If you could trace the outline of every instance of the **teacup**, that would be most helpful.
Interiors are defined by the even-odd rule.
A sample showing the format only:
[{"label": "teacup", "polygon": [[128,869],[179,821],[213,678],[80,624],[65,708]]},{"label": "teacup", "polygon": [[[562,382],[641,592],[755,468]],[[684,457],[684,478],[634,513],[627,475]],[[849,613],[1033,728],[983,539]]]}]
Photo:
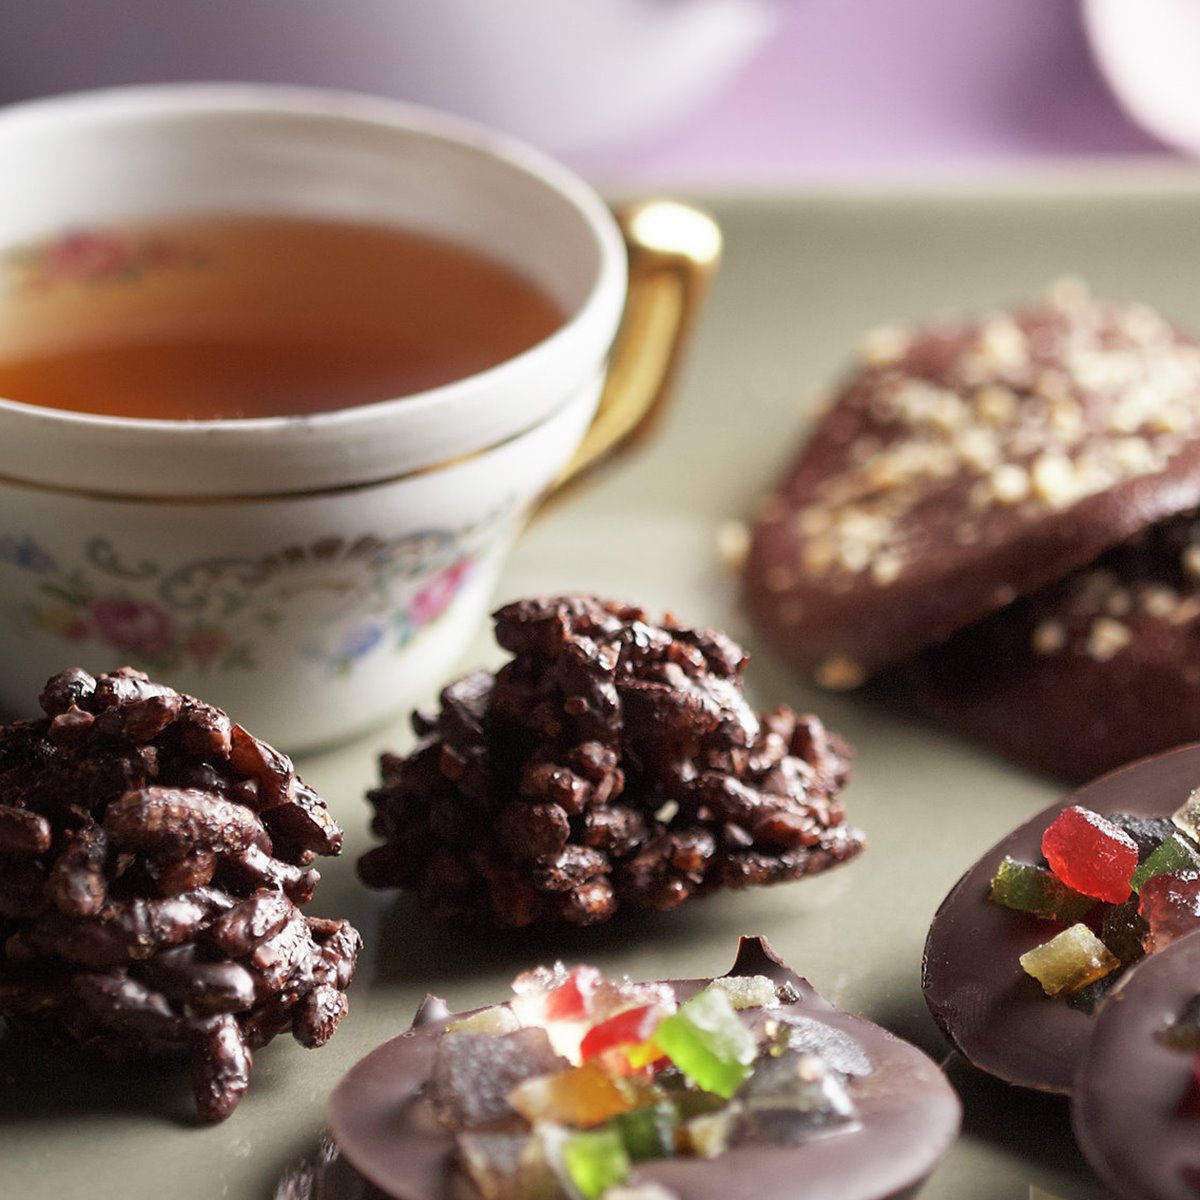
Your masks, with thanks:
[{"label": "teacup", "polygon": [[[138,259],[117,233],[132,222],[235,213],[307,217],[401,227],[480,251],[537,283],[564,313],[557,330],[502,363],[418,394],[304,415],[188,421],[107,416],[0,400],[0,707],[27,716],[45,678],[69,664],[96,671],[131,662],[165,682],[218,704],[258,735],[294,752],[336,742],[382,722],[442,682],[482,620],[505,552],[533,509],[564,480],[631,439],[659,401],[720,238],[702,213],[654,203],[629,211],[625,233],[600,199],[574,175],[525,146],[457,119],[375,98],[255,86],[183,85],[126,89],[36,102],[0,111],[0,286],[18,287],[40,255],[67,268],[37,275],[38,287],[61,286],[100,306],[110,277],[95,265],[135,259],[120,287],[151,287],[159,263],[179,261],[172,252]],[[632,280],[623,335],[613,349]]]}]

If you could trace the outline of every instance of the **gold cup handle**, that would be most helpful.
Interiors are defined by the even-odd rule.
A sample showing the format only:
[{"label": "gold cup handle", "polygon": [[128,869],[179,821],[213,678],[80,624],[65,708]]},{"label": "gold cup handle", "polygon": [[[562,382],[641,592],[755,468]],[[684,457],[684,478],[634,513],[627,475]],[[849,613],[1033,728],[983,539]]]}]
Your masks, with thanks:
[{"label": "gold cup handle", "polygon": [[629,263],[629,287],[624,316],[611,352],[606,380],[593,422],[575,454],[552,486],[550,494],[557,494],[593,468],[644,439],[661,417],[690,333],[721,254],[721,234],[712,217],[698,209],[672,200],[650,200],[619,207],[614,211],[625,238]]}]

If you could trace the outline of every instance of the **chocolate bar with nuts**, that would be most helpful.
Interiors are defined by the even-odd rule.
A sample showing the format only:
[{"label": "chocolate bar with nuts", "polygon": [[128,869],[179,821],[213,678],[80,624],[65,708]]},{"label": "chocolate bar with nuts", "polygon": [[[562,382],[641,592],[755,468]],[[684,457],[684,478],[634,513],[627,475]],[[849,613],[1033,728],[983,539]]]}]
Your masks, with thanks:
[{"label": "chocolate bar with nuts", "polygon": [[1143,305],[1094,299],[1081,284],[1065,280],[1026,308],[918,329],[903,325],[876,331],[864,341],[861,362],[759,513],[745,567],[743,596],[763,636],[784,657],[827,687],[853,688],[885,670],[918,662],[929,695],[945,718],[1027,765],[1067,779],[1084,780],[1126,759],[1200,734],[1200,711],[1193,698],[1200,665],[1191,650],[1192,584],[1178,522],[1200,506],[1200,342]]}]

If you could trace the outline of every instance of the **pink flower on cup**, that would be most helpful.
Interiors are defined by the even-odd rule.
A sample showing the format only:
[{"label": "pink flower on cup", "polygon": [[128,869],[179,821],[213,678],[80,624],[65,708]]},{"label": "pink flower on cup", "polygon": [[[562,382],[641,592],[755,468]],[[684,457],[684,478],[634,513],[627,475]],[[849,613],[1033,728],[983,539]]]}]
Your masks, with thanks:
[{"label": "pink flower on cup", "polygon": [[80,231],[67,234],[55,241],[47,248],[41,264],[43,274],[50,278],[102,279],[123,273],[130,266],[130,253],[128,245],[117,236],[98,232]]},{"label": "pink flower on cup", "polygon": [[155,604],[126,598],[106,597],[91,601],[87,608],[100,638],[113,648],[127,653],[154,654],[169,650],[175,635],[170,615]]},{"label": "pink flower on cup", "polygon": [[436,576],[414,596],[409,609],[409,619],[413,627],[419,627],[439,616],[449,605],[460,588],[472,565],[470,558],[464,558]]}]

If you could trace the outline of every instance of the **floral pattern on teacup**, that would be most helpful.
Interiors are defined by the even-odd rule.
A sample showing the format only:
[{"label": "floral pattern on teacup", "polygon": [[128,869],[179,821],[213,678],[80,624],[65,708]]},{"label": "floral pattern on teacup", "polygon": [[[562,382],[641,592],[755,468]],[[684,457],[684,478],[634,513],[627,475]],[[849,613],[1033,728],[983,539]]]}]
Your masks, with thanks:
[{"label": "floral pattern on teacup", "polygon": [[98,229],[72,229],[48,240],[16,246],[0,254],[0,264],[19,287],[40,291],[62,284],[102,285],[135,282],[150,274],[172,270],[196,268],[207,264],[209,255],[203,248],[153,232],[113,231]]},{"label": "floral pattern on teacup", "polygon": [[155,672],[179,667],[245,669],[258,666],[265,638],[285,637],[296,652],[338,674],[349,674],[368,654],[403,648],[425,627],[440,619],[471,577],[490,528],[513,513],[510,503],[480,522],[461,529],[431,529],[387,539],[369,533],[354,539],[326,538],[257,556],[196,559],[175,566],[124,557],[110,539],[93,538],[83,546],[81,566],[65,569],[57,557],[28,534],[0,535],[0,574],[7,568],[27,575],[34,585],[25,598],[7,603],[6,614],[19,633],[43,632],[70,644],[97,643]]}]

